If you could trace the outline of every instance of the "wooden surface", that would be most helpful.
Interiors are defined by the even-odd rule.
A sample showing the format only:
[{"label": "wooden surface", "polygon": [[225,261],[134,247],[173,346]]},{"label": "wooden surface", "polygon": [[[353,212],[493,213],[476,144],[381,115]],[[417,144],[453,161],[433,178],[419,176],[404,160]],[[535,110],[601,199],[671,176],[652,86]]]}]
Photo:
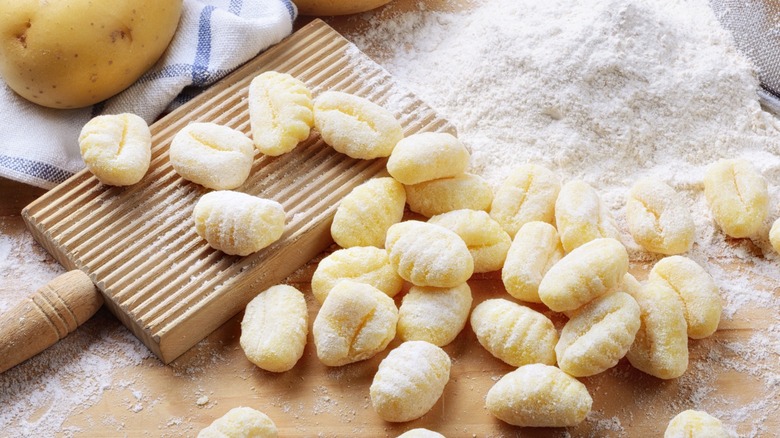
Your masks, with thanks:
[{"label": "wooden surface", "polygon": [[[580,427],[563,430],[513,428],[491,417],[484,409],[484,395],[497,379],[512,368],[489,356],[478,344],[469,326],[445,349],[453,358],[452,377],[442,397],[429,414],[416,421],[395,425],[379,420],[370,406],[368,387],[378,364],[387,352],[367,361],[338,368],[326,368],[317,360],[310,337],[302,360],[289,373],[275,374],[262,371],[248,361],[239,347],[240,315],[229,320],[206,339],[167,366],[151,355],[137,363],[111,370],[111,384],[102,390],[98,398],[73,411],[59,432],[59,436],[190,436],[235,406],[250,406],[266,412],[278,424],[281,436],[396,436],[406,430],[422,426],[435,429],[449,437],[518,436],[622,436],[637,437],[660,436],[672,415],[698,405],[714,412],[731,412],[739,420],[731,426],[742,435],[758,430],[755,436],[775,436],[780,427],[776,385],[767,385],[763,372],[778,372],[777,352],[750,352],[733,346],[753,344],[756,335],[776,327],[777,310],[745,306],[723,320],[714,337],[699,341],[690,341],[691,356],[689,370],[682,378],[671,381],[657,380],[633,369],[623,360],[615,369],[583,380],[594,398],[593,412]],[[11,240],[28,238],[20,214],[22,207],[43,194],[42,190],[0,179],[0,233]],[[117,338],[125,330],[110,313],[101,309],[87,328],[86,339]],[[477,305],[485,299],[505,294],[498,273],[477,276],[469,282]],[[309,281],[321,255],[287,279],[306,294],[312,319],[318,307],[311,295]],[[750,293],[777,295],[778,287],[771,278],[750,278]],[[41,378],[57,372],[46,365],[22,366],[31,377],[26,384],[34,386]],[[31,285],[23,278],[10,278],[0,287],[19,290],[20,297],[33,292],[39,285]],[[366,24],[348,16],[326,20],[338,30],[358,30]],[[435,10],[461,9],[466,2],[428,1],[428,8]],[[396,0],[385,9],[390,13],[415,8],[418,2]],[[723,270],[737,271],[743,268],[729,259],[720,263]],[[766,410],[751,409],[741,416],[736,411],[761,401]],[[634,273],[643,280],[648,266],[634,264]],[[31,415],[45,422],[46,409]],[[31,265],[50,263],[42,260],[21,260]],[[555,319],[559,329],[563,320]]]}]

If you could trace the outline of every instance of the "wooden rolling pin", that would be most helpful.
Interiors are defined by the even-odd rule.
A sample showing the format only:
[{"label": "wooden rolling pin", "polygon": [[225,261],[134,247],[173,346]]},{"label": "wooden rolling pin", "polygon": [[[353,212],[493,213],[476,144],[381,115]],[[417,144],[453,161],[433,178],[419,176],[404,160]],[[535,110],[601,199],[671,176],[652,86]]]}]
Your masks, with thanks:
[{"label": "wooden rolling pin", "polygon": [[81,271],[75,270],[58,276],[42,287],[30,297],[24,300],[9,311],[0,316],[0,374],[42,351],[62,339],[91,317],[103,304],[103,297],[89,277]]}]

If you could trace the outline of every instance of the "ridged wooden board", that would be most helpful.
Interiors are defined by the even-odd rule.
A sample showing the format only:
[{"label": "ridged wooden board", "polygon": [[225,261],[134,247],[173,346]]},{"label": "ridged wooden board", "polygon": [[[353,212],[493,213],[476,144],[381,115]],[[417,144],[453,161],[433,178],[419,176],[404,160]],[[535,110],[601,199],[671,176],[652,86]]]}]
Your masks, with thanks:
[{"label": "ridged wooden board", "polygon": [[247,257],[230,256],[212,249],[195,232],[191,214],[197,199],[208,190],[177,175],[168,161],[168,149],[172,137],[190,122],[216,122],[250,134],[247,93],[250,80],[268,69],[288,73],[304,81],[314,94],[327,90],[339,90],[362,96],[393,111],[408,134],[425,131],[455,131],[449,123],[392,79],[391,75],[322,21],[317,19],[151,126],[153,144],[151,169],[140,183],[126,188],[104,186],[86,170],[79,173],[27,206],[22,214],[32,234],[64,267],[84,270],[103,293],[108,308],[165,363],[172,361],[245,307],[249,300],[266,288],[281,281],[332,243],[329,228],[339,200],[361,183],[385,172],[385,160],[354,160],[326,146],[315,131],[293,151],[279,157],[256,156],[249,179],[237,190],[281,202],[287,213],[287,227],[281,239],[268,248]]}]

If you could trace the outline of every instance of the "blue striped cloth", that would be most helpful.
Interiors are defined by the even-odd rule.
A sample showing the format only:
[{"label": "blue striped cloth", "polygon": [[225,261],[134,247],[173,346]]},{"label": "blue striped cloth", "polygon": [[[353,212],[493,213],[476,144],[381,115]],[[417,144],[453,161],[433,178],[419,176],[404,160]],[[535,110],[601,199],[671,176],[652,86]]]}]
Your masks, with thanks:
[{"label": "blue striped cloth", "polygon": [[175,36],[163,57],[155,66],[125,91],[112,98],[88,108],[72,110],[59,110],[44,108],[28,102],[17,95],[0,81],[0,176],[45,188],[53,187],[84,167],[79,151],[77,139],[82,126],[91,118],[99,114],[136,113],[150,124],[161,114],[178,106],[259,53],[290,34],[297,10],[291,0],[184,0],[181,20]]}]

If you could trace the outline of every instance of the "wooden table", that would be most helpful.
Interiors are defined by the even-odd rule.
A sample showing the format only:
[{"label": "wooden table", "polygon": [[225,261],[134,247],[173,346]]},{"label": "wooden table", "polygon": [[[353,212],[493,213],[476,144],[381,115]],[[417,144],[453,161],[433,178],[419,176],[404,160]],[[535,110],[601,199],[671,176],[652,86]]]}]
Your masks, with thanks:
[{"label": "wooden table", "polygon": [[[691,356],[689,370],[682,378],[671,381],[657,380],[635,370],[624,360],[612,370],[584,380],[594,399],[593,412],[581,426],[567,430],[513,428],[490,416],[484,408],[484,394],[499,377],[514,369],[489,355],[478,343],[469,326],[445,349],[453,359],[452,376],[443,396],[430,413],[412,423],[396,424],[382,422],[372,410],[367,389],[384,353],[368,361],[337,368],[327,368],[317,360],[310,337],[303,359],[289,372],[277,374],[262,371],[246,360],[239,345],[241,315],[237,315],[190,351],[166,367],[150,354],[121,368],[108,370],[97,397],[76,407],[64,422],[59,434],[83,436],[191,436],[233,407],[250,406],[266,412],[278,425],[281,436],[395,436],[408,429],[424,426],[450,436],[565,436],[661,436],[670,418],[684,409],[699,406],[714,412],[732,412],[729,417],[741,419],[733,425],[742,435],[757,429],[759,436],[772,436],[780,427],[777,387],[767,386],[765,373],[778,373],[778,350],[745,358],[745,349],[733,346],[749,346],[761,330],[777,330],[778,309],[743,308],[723,320],[717,333],[709,339],[690,342]],[[0,238],[25,239],[27,234],[19,213],[24,206],[45,192],[40,189],[0,178]],[[131,344],[134,350],[143,351],[143,346],[128,339],[130,333],[103,308],[82,330],[79,340],[88,348],[91,339],[108,338]],[[476,303],[491,297],[506,296],[498,273],[475,276],[470,282]],[[311,296],[309,282],[316,265],[316,259],[290,277],[288,281],[308,295],[312,320],[318,307]],[[34,386],[39,378],[58,373],[52,364],[36,358],[19,366]],[[39,286],[21,278],[7,278],[0,286],[4,291],[18,290],[19,298],[32,293]],[[45,267],[51,270],[53,261],[37,248],[38,257],[10,258],[8,264],[26,264],[28,268]],[[366,24],[352,17],[324,18],[340,32],[355,31]],[[467,9],[469,2],[427,1],[429,10]],[[767,279],[755,278],[751,283],[757,293],[777,294],[778,286]],[[416,0],[395,1],[383,10],[385,16],[417,6]],[[757,400],[763,401],[764,410],[750,409],[740,418],[740,408]],[[642,279],[648,266],[636,266],[635,273]],[[724,269],[740,269],[730,260],[722,261]],[[46,422],[47,408],[33,414]],[[305,24],[311,18],[301,17],[295,27]],[[753,362],[755,366],[740,371],[740,366]],[[555,323],[560,327],[564,321],[558,318]]]}]

